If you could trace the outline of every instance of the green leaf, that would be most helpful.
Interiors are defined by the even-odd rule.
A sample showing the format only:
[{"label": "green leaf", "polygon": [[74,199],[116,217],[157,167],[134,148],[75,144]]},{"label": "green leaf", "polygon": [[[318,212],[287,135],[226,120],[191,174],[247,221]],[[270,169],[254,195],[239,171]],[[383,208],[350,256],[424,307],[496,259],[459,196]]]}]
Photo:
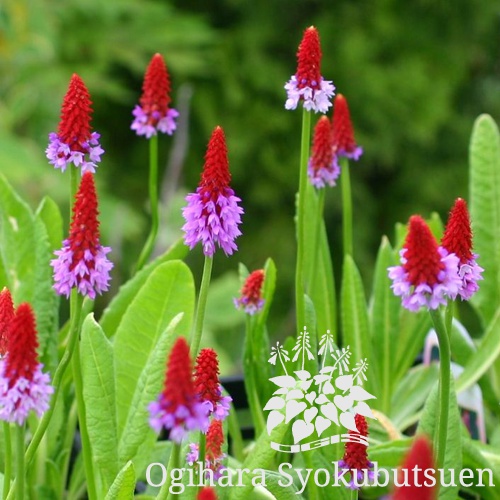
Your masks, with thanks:
[{"label": "green leaf", "polygon": [[44,223],[47,233],[51,250],[55,250],[61,247],[63,236],[63,221],[61,213],[58,206],[52,198],[45,196],[38,207],[35,215]]},{"label": "green leaf", "polygon": [[7,286],[11,292],[15,303],[28,302],[32,305],[36,318],[40,350],[40,357],[47,369],[51,370],[55,362],[55,335],[58,316],[58,301],[52,288],[52,274],[50,266],[51,255],[47,234],[44,223],[39,218],[35,219],[29,207],[15,192],[2,175],[0,177],[0,273],[1,285]]},{"label": "green leaf", "polygon": [[[467,480],[471,485],[466,488],[473,494],[479,495],[483,500],[498,500],[500,496],[498,492],[498,486],[500,483],[500,469],[497,464],[491,462],[487,457],[496,453],[499,460],[498,451],[486,444],[481,444],[468,438],[463,438],[462,442],[463,458],[463,468],[472,470],[474,474],[473,478]],[[488,470],[491,470],[491,482],[494,486],[490,486],[490,478]],[[480,478],[479,470],[484,471]],[[482,483],[485,486],[477,486]]]},{"label": "green leaf", "polygon": [[114,362],[112,346],[99,325],[94,319],[91,313],[84,320],[82,327],[80,347],[82,364],[83,394],[85,400],[87,425],[94,461],[101,473],[106,488],[111,485],[119,469],[117,457],[117,446],[118,442],[116,420],[114,369]]},{"label": "green leaf", "polygon": [[[242,465],[242,468],[247,468],[251,471],[258,469],[270,469],[273,463],[276,452],[271,446],[271,442],[282,443],[288,428],[288,424],[282,423],[273,429],[270,436],[266,431],[261,434],[251,451]],[[242,486],[232,489],[229,496],[229,500],[242,500],[247,499],[253,488],[251,481],[253,476],[250,474],[242,474]]]},{"label": "green leaf", "polygon": [[184,311],[184,315],[178,327],[179,334],[189,338],[194,307],[195,295],[193,277],[188,267],[182,261],[171,261],[159,265],[154,269],[128,306],[116,331],[114,343],[115,357],[116,400],[117,412],[118,436],[121,438],[139,378],[162,332],[164,332],[174,317]]},{"label": "green leaf", "polygon": [[476,119],[473,129],[470,146],[470,208],[472,224],[474,235],[474,250],[479,256],[478,262],[484,269],[483,278],[478,291],[470,300],[480,313],[484,325],[490,323],[500,302],[500,240],[498,236],[500,232],[500,135],[495,121],[488,115],[483,114]]},{"label": "green leaf", "polygon": [[119,472],[109,490],[104,500],[133,500],[135,487],[135,472],[133,463],[129,460]]},{"label": "green leaf", "polygon": [[156,400],[163,387],[166,361],[169,352],[177,335],[175,331],[180,331],[184,312],[179,314],[172,319],[168,326],[161,334],[155,346],[149,352],[149,356],[140,374],[134,389],[134,392],[118,447],[119,464],[129,460],[133,460],[137,470],[141,470],[146,464],[157,437],[149,425],[148,403]]},{"label": "green leaf", "polygon": [[477,381],[492,365],[500,354],[500,308],[499,308],[488,326],[480,343],[477,349],[469,358],[464,370],[459,377],[456,383],[458,392],[465,390]]},{"label": "green leaf", "polygon": [[[363,286],[360,274],[351,256],[346,254],[344,261],[341,295],[341,318],[343,341],[344,346],[349,345],[352,353],[351,362],[356,363],[360,360],[367,358],[370,362],[371,345],[369,335],[367,308]],[[368,371],[367,391],[374,393],[372,389],[376,383],[372,371]]]},{"label": "green leaf", "polygon": [[[450,382],[449,413],[448,420],[445,463],[442,466],[445,470],[443,481],[447,484],[451,484],[451,470],[455,470],[455,477],[459,477],[458,476],[462,467],[462,451],[461,420],[454,387],[453,377]],[[435,443],[435,439],[436,423],[439,417],[438,414],[439,398],[438,393],[438,384],[436,384],[429,397],[423,411],[419,425],[417,430],[417,434],[421,432],[425,434]],[[447,488],[441,488],[439,492],[439,500],[455,500],[458,496],[459,486],[451,486]]]},{"label": "green leaf", "polygon": [[276,472],[265,470],[266,485],[266,489],[277,498],[281,500],[303,500],[303,496],[298,493],[298,489],[293,483],[289,486],[281,486],[289,482],[289,478],[284,477],[280,474]]},{"label": "green leaf", "polygon": [[[308,182],[305,207],[306,211],[305,218],[305,242],[304,255],[306,256],[304,266],[305,282],[309,284],[307,292],[313,303],[316,314],[317,329],[320,334],[324,334],[328,329],[333,334],[336,344],[338,341],[336,300],[334,275],[326,229],[323,220],[318,221],[318,197],[313,187]],[[316,253],[315,258],[311,257]],[[312,325],[302,325],[308,327]]]},{"label": "green leaf", "polygon": [[179,240],[173,245],[163,254],[147,265],[139,272],[134,275],[131,279],[121,286],[118,292],[113,298],[108,306],[104,311],[100,321],[102,327],[108,337],[112,337],[115,333],[126,311],[137,294],[152,273],[163,263],[178,259],[183,259],[188,252],[188,248],[183,242],[183,240]]},{"label": "green leaf", "polygon": [[391,408],[391,400],[394,388],[398,381],[394,375],[395,368],[394,364],[395,348],[398,342],[399,324],[400,298],[396,297],[390,287],[391,282],[388,276],[388,267],[395,265],[394,253],[387,238],[383,237],[376,263],[370,313],[370,325],[373,350],[373,355],[369,360],[371,367],[375,367],[374,371],[378,376],[379,397],[373,403],[374,407],[388,414]]},{"label": "green leaf", "polygon": [[438,377],[438,368],[436,364],[432,364],[428,366],[424,365],[419,365],[411,369],[399,383],[393,396],[389,415],[393,423],[399,430],[403,431],[418,420],[418,413],[423,407],[435,382]]}]

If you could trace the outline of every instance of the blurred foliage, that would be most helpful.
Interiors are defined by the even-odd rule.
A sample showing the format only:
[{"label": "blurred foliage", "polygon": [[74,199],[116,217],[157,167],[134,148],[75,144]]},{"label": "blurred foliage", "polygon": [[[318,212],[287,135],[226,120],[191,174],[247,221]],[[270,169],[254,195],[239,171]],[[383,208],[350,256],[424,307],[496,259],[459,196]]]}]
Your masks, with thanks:
[{"label": "blurred foliage", "polygon": [[[50,169],[44,156],[48,133],[56,129],[61,102],[72,72],[78,72],[86,82],[94,102],[94,128],[100,132],[106,153],[99,169],[98,183],[102,199],[103,242],[112,244],[117,265],[115,286],[129,274],[147,230],[147,143],[130,132],[131,111],[140,95],[143,73],[153,53],[163,53],[173,84],[173,102],[187,121],[172,138],[162,136],[160,153],[166,174],[164,225],[159,247],[179,237],[181,194],[196,189],[206,145],[213,127],[220,124],[226,131],[235,192],[243,199],[246,212],[239,253],[230,259],[217,255],[215,273],[236,269],[240,260],[251,270],[261,266],[269,255],[278,267],[278,299],[271,317],[276,331],[292,328],[294,253],[294,196],[298,183],[298,162],[301,113],[284,111],[284,85],[296,68],[295,53],[304,28],[313,24],[320,30],[323,52],[323,73],[349,101],[358,141],[366,152],[360,161],[352,166],[356,248],[355,256],[366,284],[370,281],[376,249],[383,233],[393,234],[394,223],[416,212],[428,217],[435,210],[444,219],[456,196],[467,196],[467,144],[474,118],[483,111],[500,118],[500,6],[495,2],[449,2],[378,0],[346,0],[257,0],[250,2],[234,0],[107,0],[4,0],[0,7],[0,168],[15,185],[23,184],[35,203],[48,191],[60,203],[66,202],[66,177]],[[335,267],[339,267],[340,233],[340,191],[334,188],[327,194],[326,215]],[[190,255],[190,264],[199,269],[202,252],[198,249]]]}]

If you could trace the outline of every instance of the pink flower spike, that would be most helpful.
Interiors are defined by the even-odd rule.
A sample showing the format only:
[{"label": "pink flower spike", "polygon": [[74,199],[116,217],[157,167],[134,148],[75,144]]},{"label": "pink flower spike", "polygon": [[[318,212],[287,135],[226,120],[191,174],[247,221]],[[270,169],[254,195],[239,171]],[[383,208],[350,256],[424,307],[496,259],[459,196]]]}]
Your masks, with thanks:
[{"label": "pink flower spike", "polygon": [[82,296],[87,296],[92,300],[96,298],[96,293],[101,294],[109,289],[110,271],[113,265],[106,256],[112,249],[100,244],[98,213],[98,203],[93,174],[87,172],[82,177],[73,208],[73,216],[68,239],[64,240],[62,249],[54,252],[57,258],[50,261],[54,271],[54,288],[59,295],[64,295],[68,298],[72,288],[76,288]]},{"label": "pink flower spike", "polygon": [[327,185],[331,187],[336,186],[336,180],[340,174],[340,169],[337,162],[337,157],[334,152],[330,122],[326,116],[322,116],[318,121],[315,128],[313,142],[312,155],[309,160],[308,167],[308,174],[309,180],[313,186],[319,189],[323,188]]},{"label": "pink flower spike", "polygon": [[164,388],[157,401],[150,403],[148,407],[150,415],[149,424],[157,433],[163,428],[170,431],[169,438],[180,445],[182,440],[190,431],[199,430],[204,433],[208,430],[209,424],[208,414],[209,410],[196,393],[192,375],[192,365],[187,342],[183,337],[179,337],[175,343],[168,359]]},{"label": "pink flower spike", "polygon": [[170,135],[172,135],[176,128],[176,119],[179,115],[178,111],[169,107],[170,101],[170,79],[166,65],[162,56],[157,53],[152,58],[147,68],[144,79],[143,86],[143,93],[140,99],[140,104],[135,107],[133,111],[134,119],[131,129],[136,131],[137,135],[144,135],[148,139],[160,132]]},{"label": "pink flower spike", "polygon": [[461,286],[461,280],[457,274],[458,258],[453,254],[449,254],[445,248],[438,246],[436,241],[425,221],[419,215],[410,217],[408,234],[403,247],[400,253],[402,265],[388,268],[389,278],[393,280],[392,288],[396,296],[401,296],[403,306],[409,310],[415,312],[421,308],[436,309],[441,305],[445,305],[448,298],[454,300]]},{"label": "pink flower spike", "polygon": [[298,63],[296,74],[294,74],[285,86],[287,93],[287,100],[284,107],[288,110],[292,110],[296,108],[300,100],[303,100],[305,110],[326,113],[332,105],[331,100],[335,88],[331,81],[324,80],[320,73],[322,55],[318,31],[315,27],[311,26],[304,31],[304,34],[297,53]]},{"label": "pink flower spike", "polygon": [[50,384],[50,375],[42,372],[43,365],[39,363],[37,351],[38,345],[35,317],[31,307],[28,303],[23,303],[16,310],[9,329],[7,351],[6,357],[0,360],[0,419],[9,422],[23,425],[26,421],[31,410],[35,411],[39,418],[49,409],[50,396],[53,392],[53,388]]},{"label": "pink flower spike", "polygon": [[479,288],[478,281],[483,279],[482,272],[485,270],[477,264],[476,260],[479,255],[472,253],[472,233],[469,213],[467,207],[465,200],[458,198],[451,210],[441,244],[449,253],[453,253],[458,257],[459,261],[457,272],[462,282],[459,292],[462,300],[468,300]]},{"label": "pink flower spike", "polygon": [[238,204],[241,200],[235,194],[229,184],[231,179],[224,133],[222,127],[216,127],[213,132],[208,145],[205,160],[204,168],[199,185],[195,193],[189,194],[186,198],[187,206],[183,208],[183,215],[186,221],[183,227],[185,244],[191,249],[201,242],[205,256],[212,257],[218,245],[226,255],[231,255],[237,248],[235,240],[241,233],[239,227],[243,210]]},{"label": "pink flower spike", "polygon": [[92,112],[90,95],[83,81],[77,74],[73,74],[63,102],[58,132],[49,134],[49,144],[46,150],[46,157],[55,168],[64,172],[70,163],[80,168],[82,175],[86,172],[94,173],[104,151],[101,147],[99,142],[100,134],[96,132],[91,132],[91,116]]}]

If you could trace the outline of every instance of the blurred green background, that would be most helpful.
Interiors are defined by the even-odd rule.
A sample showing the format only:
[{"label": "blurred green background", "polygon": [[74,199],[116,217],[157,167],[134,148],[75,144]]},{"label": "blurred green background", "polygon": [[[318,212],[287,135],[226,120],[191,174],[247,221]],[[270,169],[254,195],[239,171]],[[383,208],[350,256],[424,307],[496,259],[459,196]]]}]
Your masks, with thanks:
[{"label": "blurred green background", "polygon": [[[245,206],[243,235],[238,241],[240,251],[230,259],[217,254],[214,271],[218,280],[212,290],[208,324],[221,343],[241,344],[243,314],[233,310],[232,296],[238,292],[237,265],[241,261],[251,270],[262,267],[267,256],[274,259],[278,269],[277,297],[271,317],[272,334],[282,335],[294,330],[292,285],[295,266],[294,197],[298,184],[298,164],[301,112],[286,112],[284,84],[296,70],[296,50],[306,26],[315,25],[320,31],[323,53],[322,73],[348,98],[357,138],[366,153],[351,169],[355,212],[355,256],[368,289],[376,250],[384,233],[393,238],[394,224],[417,212],[426,217],[436,210],[444,220],[456,196],[467,196],[468,141],[474,118],[485,111],[500,119],[500,4],[492,1],[370,0],[246,0],[167,0],[0,0],[0,170],[34,206],[48,193],[68,212],[67,177],[52,169],[44,157],[48,133],[57,129],[61,103],[73,71],[85,80],[94,102],[94,129],[100,132],[105,153],[96,178],[101,199],[102,242],[113,247],[114,290],[129,276],[148,230],[147,195],[147,142],[130,131],[131,111],[139,99],[144,71],[154,52],[163,54],[171,75],[173,104],[182,114],[176,135],[160,139],[163,209],[161,234],[156,252],[161,252],[181,235],[183,196],[197,187],[208,137],[217,124],[226,131],[234,188]],[[329,190],[325,210],[335,268],[339,268],[341,221],[339,188]],[[202,257],[199,247],[187,258],[199,281]]]}]

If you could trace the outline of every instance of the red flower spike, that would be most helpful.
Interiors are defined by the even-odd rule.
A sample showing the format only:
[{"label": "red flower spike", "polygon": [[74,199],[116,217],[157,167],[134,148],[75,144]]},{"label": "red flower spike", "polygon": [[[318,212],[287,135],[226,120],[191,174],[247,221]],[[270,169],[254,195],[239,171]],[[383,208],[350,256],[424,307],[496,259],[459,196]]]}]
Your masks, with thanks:
[{"label": "red flower spike", "polygon": [[247,277],[241,290],[241,297],[238,299],[234,299],[235,306],[238,308],[243,308],[248,314],[252,315],[260,311],[264,304],[264,300],[262,297],[262,288],[265,275],[264,270],[260,269],[255,271],[254,271]]},{"label": "red flower spike", "polygon": [[9,381],[9,387],[12,387],[20,377],[33,381],[33,377],[39,365],[37,351],[38,345],[36,327],[34,314],[29,303],[22,303],[17,309],[11,323],[7,336],[7,349],[8,353],[6,360],[5,374]]},{"label": "red flower spike", "polygon": [[201,401],[205,403],[209,408],[209,414],[213,414],[215,419],[220,420],[224,420],[229,413],[231,398],[227,396],[223,397],[218,375],[219,375],[219,369],[217,355],[214,349],[206,348],[201,350],[197,358],[195,370],[195,391]]},{"label": "red flower spike", "polygon": [[217,500],[217,496],[215,490],[212,488],[207,486],[202,488],[199,492],[197,496],[197,500]]},{"label": "red flower spike", "polygon": [[71,78],[68,90],[64,98],[61,113],[61,118],[58,129],[58,136],[61,141],[69,146],[72,151],[88,152],[85,143],[91,139],[91,126],[90,126],[92,110],[91,105],[90,95],[83,81],[77,74],[73,74]]},{"label": "red flower spike", "polygon": [[188,407],[197,399],[192,376],[192,364],[188,345],[184,337],[179,337],[176,341],[172,349],[169,359],[166,373],[165,386],[162,395],[169,405],[169,411],[174,413],[180,405]]},{"label": "red flower spike", "polygon": [[363,149],[357,145],[354,136],[354,131],[346,98],[341,94],[337,94],[334,101],[334,108],[332,120],[332,139],[336,154],[355,160],[359,159]]},{"label": "red flower spike", "polygon": [[9,290],[5,286],[0,294],[0,356],[4,356],[7,351],[8,337],[8,332],[10,328],[12,321],[14,317],[14,308],[12,298]]},{"label": "red flower spike", "polygon": [[[392,497],[395,500],[435,500],[436,496],[436,486],[431,486],[428,473],[434,475],[435,466],[431,444],[426,436],[421,435],[416,437],[403,463],[402,468],[405,472],[400,471],[400,477]],[[427,474],[423,473],[427,470]]]},{"label": "red flower spike", "polygon": [[409,221],[409,229],[404,246],[407,250],[405,254],[406,263],[402,265],[404,269],[408,274],[408,279],[411,284],[415,286],[425,283],[431,286],[437,283],[437,277],[440,271],[445,268],[438,250],[438,245],[427,224],[419,215],[413,215]]},{"label": "red flower spike", "polygon": [[369,480],[374,479],[373,467],[373,463],[369,461],[367,454],[367,445],[359,441],[362,436],[364,442],[368,435],[368,426],[365,417],[359,414],[355,414],[355,422],[358,432],[349,431],[350,440],[345,443],[345,452],[343,458],[339,463],[339,466],[342,470],[342,475],[349,472],[351,477],[349,483],[351,488],[356,489],[360,489],[356,481],[361,482],[364,478],[365,472]]},{"label": "red flower spike", "polygon": [[329,119],[325,116],[322,116],[318,121],[315,128],[312,152],[312,167],[316,170],[323,168],[330,169],[333,161],[332,133]]},{"label": "red flower spike", "polygon": [[206,440],[206,459],[213,463],[220,461],[223,454],[222,448],[224,441],[224,436],[222,424],[220,420],[213,419],[208,430]]},{"label": "red flower spike", "polygon": [[150,115],[158,111],[163,116],[166,114],[168,106],[171,100],[170,95],[170,80],[167,68],[163,58],[158,52],[152,58],[147,68],[144,79],[143,88],[143,93],[140,99],[141,106],[144,112]]},{"label": "red flower spike", "polygon": [[82,178],[73,208],[73,217],[70,229],[69,242],[70,240],[70,248],[73,253],[73,262],[70,268],[71,272],[79,262],[84,259],[85,252],[89,251],[95,257],[99,244],[99,238],[98,203],[94,179],[92,173],[85,173]]},{"label": "red flower spike", "polygon": [[224,193],[224,190],[229,187],[231,179],[229,168],[228,155],[225,137],[223,129],[218,125],[214,130],[209,141],[206,152],[204,168],[199,186],[201,195],[205,197],[209,197],[212,201],[216,201],[220,193]]},{"label": "red flower spike", "polygon": [[297,83],[298,88],[310,87],[314,89],[319,88],[322,77],[321,74],[321,61],[322,55],[318,30],[313,25],[304,31],[303,37],[297,52],[298,64],[296,75]]},{"label": "red flower spike", "polygon": [[468,264],[473,257],[472,250],[472,232],[469,214],[465,200],[458,198],[450,212],[448,220],[441,244],[450,253],[454,253],[460,260],[460,264]]}]

